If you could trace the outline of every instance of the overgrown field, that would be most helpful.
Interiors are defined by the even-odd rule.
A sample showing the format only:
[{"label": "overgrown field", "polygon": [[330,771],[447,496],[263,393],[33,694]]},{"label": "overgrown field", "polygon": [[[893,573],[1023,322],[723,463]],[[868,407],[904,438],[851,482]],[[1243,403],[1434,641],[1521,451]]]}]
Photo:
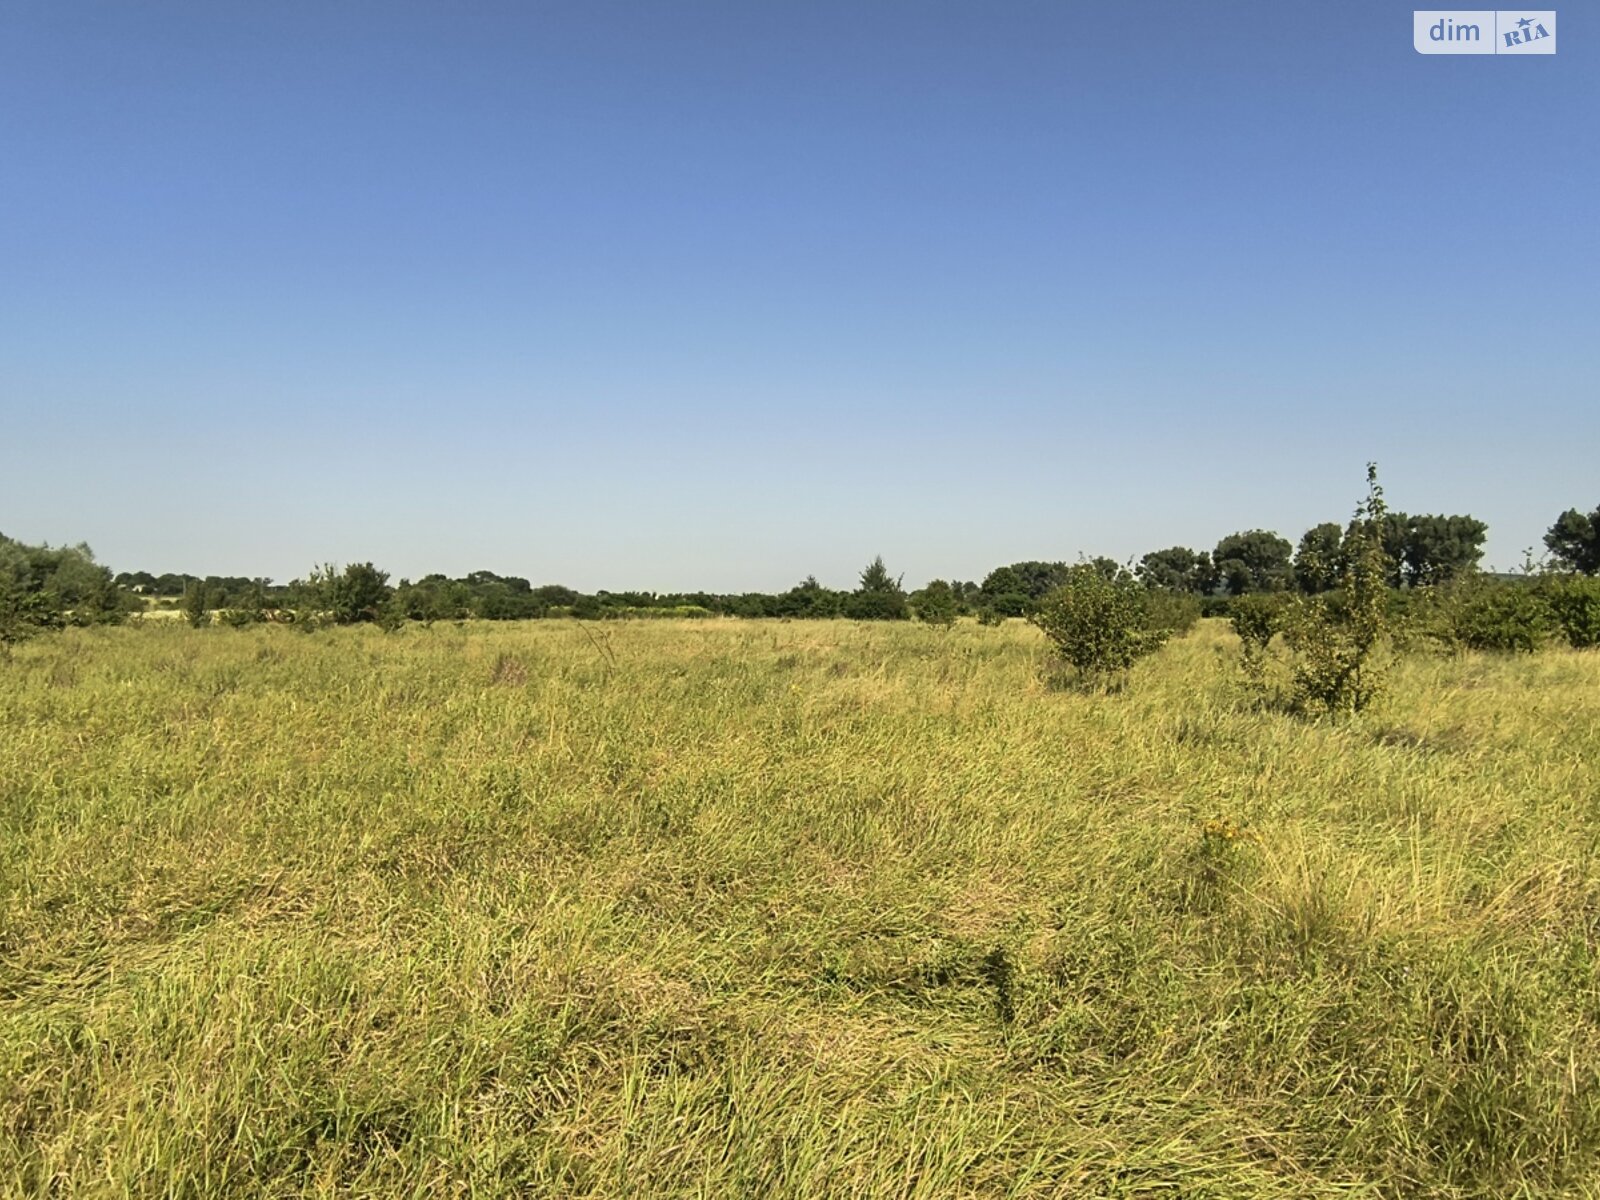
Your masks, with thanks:
[{"label": "overgrown field", "polygon": [[0,1195],[1471,1196],[1600,1196],[1600,653],[1406,659],[1385,699],[1355,722],[1311,722],[1256,706],[1237,682],[1237,641],[1216,621],[1167,646],[1109,696],[1047,689],[1034,629],[793,623],[551,622],[403,630],[192,630],[173,624],[70,631],[23,646],[0,670]]}]

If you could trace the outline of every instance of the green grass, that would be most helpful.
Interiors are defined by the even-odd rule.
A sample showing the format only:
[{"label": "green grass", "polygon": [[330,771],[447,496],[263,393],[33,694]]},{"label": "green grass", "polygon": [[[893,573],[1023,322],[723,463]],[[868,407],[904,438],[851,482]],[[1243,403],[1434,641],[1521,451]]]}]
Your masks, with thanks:
[{"label": "green grass", "polygon": [[1044,686],[1039,634],[1021,624],[950,631],[828,623],[626,622],[590,628],[555,622],[402,631],[191,630],[174,623],[69,632],[25,645],[0,670],[0,1195],[1501,1197],[1600,1195],[1600,806],[1600,654],[1409,659],[1380,707],[1353,723],[1311,723],[1253,705],[1237,683],[1236,641],[1214,621],[1140,665],[1123,692],[1096,697]]}]

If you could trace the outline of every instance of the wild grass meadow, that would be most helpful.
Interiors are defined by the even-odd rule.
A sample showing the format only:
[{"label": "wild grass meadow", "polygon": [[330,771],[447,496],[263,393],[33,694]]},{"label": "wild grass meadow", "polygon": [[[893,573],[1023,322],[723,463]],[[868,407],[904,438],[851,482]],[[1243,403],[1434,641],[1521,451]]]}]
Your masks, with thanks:
[{"label": "wild grass meadow", "polygon": [[1562,649],[1521,656],[1411,655],[1359,719],[1305,720],[1256,702],[1240,682],[1237,639],[1213,620],[1136,665],[1126,687],[1103,695],[1050,686],[1034,628],[712,620],[438,624],[401,630],[189,629],[176,622],[72,630],[22,645],[0,669],[0,1194],[20,1196],[1511,1197],[1600,1195],[1600,785],[1600,656]]}]

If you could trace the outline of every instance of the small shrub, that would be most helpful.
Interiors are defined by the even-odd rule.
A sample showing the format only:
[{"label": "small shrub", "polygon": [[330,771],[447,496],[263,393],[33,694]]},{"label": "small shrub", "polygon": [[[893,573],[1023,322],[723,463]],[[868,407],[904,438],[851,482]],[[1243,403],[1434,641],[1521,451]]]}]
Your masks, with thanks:
[{"label": "small shrub", "polygon": [[1091,563],[1080,563],[1069,569],[1065,584],[1045,597],[1028,619],[1046,634],[1061,659],[1076,670],[1081,680],[1103,683],[1110,677],[1126,671],[1140,658],[1157,650],[1168,638],[1168,630],[1148,628],[1147,591],[1125,573],[1110,577]]},{"label": "small shrub", "polygon": [[1248,678],[1258,683],[1263,679],[1266,652],[1273,637],[1282,631],[1284,624],[1285,602],[1281,593],[1248,593],[1233,599],[1229,610],[1230,622],[1241,643],[1243,670]]},{"label": "small shrub", "polygon": [[0,660],[10,660],[13,647],[43,631],[62,628],[64,621],[60,613],[51,606],[46,596],[39,593],[26,593],[19,587],[0,579]]},{"label": "small shrub", "polygon": [[913,597],[913,609],[918,620],[936,628],[948,629],[955,623],[957,612],[957,603],[954,591],[945,580],[934,580]]},{"label": "small shrub", "polygon": [[1163,589],[1148,589],[1145,595],[1145,612],[1147,629],[1166,632],[1169,636],[1181,636],[1192,629],[1201,617],[1201,602],[1195,595]]},{"label": "small shrub", "polygon": [[194,628],[203,628],[211,623],[212,617],[208,593],[204,584],[197,581],[193,583],[185,590],[181,604],[181,611],[185,620]]},{"label": "small shrub", "polygon": [[1521,583],[1484,584],[1465,589],[1445,601],[1440,632],[1447,643],[1459,648],[1501,653],[1534,652],[1546,641],[1557,623],[1551,606],[1535,588]]},{"label": "small shrub", "polygon": [[1323,595],[1297,598],[1289,610],[1284,633],[1293,657],[1291,702],[1300,711],[1318,708],[1328,713],[1359,712],[1379,693],[1381,682],[1376,655],[1391,637],[1389,580],[1395,567],[1384,541],[1387,510],[1374,463],[1367,466],[1368,495],[1356,510],[1340,544],[1332,575],[1337,581],[1337,590]]},{"label": "small shrub", "polygon": [[1600,578],[1572,576],[1558,578],[1545,588],[1545,600],[1555,623],[1574,649],[1587,649],[1600,647]]}]

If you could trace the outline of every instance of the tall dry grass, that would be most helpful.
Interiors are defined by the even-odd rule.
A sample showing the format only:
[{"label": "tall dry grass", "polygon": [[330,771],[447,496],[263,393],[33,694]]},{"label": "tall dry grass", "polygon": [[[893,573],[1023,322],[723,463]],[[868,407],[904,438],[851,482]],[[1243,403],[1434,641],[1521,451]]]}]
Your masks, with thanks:
[{"label": "tall dry grass", "polygon": [[874,627],[835,623],[546,623],[377,631],[191,630],[170,624],[72,632],[23,647],[0,675],[0,1193],[20,1195],[1347,1196],[1575,1196],[1600,1194],[1600,871],[1600,656],[1407,659],[1382,704],[1355,723],[1310,723],[1254,706],[1236,682],[1234,639],[1211,622],[1142,665],[1118,695],[1048,690],[1032,629]]}]

